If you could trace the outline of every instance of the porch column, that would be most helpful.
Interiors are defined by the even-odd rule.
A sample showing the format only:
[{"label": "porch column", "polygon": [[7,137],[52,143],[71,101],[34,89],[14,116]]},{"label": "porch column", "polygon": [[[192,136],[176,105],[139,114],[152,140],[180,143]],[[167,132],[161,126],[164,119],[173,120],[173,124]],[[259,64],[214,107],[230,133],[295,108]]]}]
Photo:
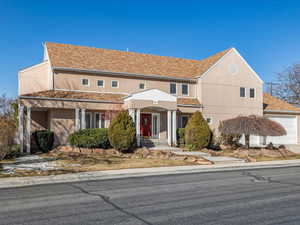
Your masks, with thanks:
[{"label": "porch column", "polygon": [[172,124],[171,120],[172,122],[172,117],[171,112],[169,109],[167,112],[167,133],[168,143],[171,147],[172,143],[172,134],[171,130]]},{"label": "porch column", "polygon": [[139,148],[140,144],[140,109],[137,109],[136,112],[136,129],[137,145]]},{"label": "porch column", "polygon": [[19,113],[18,111],[19,119],[19,138],[20,148],[20,152],[23,153],[24,151],[24,107],[23,105],[19,105]]},{"label": "porch column", "polygon": [[81,109],[77,108],[75,110],[75,131],[79,131],[80,129],[80,110]]},{"label": "porch column", "polygon": [[81,109],[81,129],[85,129],[86,127],[86,120],[85,119],[86,109]]},{"label": "porch column", "polygon": [[176,135],[177,131],[177,123],[176,110],[175,110],[173,111],[172,112],[172,133],[173,145],[176,146],[177,146],[177,133]]},{"label": "porch column", "polygon": [[135,109],[128,109],[129,114],[132,118],[132,119],[135,124]]},{"label": "porch column", "polygon": [[26,153],[30,153],[30,151],[31,145],[30,147],[31,141],[31,107],[27,107],[27,111],[26,124]]}]

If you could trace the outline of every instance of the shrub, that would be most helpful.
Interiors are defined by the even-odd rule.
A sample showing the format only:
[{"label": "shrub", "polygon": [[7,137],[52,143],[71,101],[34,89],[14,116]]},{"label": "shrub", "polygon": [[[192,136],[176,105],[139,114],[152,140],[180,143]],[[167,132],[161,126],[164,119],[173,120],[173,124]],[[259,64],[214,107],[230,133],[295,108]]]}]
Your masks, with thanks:
[{"label": "shrub", "polygon": [[115,149],[121,151],[125,151],[130,149],[135,145],[136,137],[136,132],[135,125],[131,117],[128,113],[127,111],[120,111],[112,121],[109,127],[108,134],[110,143]]},{"label": "shrub", "polygon": [[220,140],[221,144],[228,145],[234,148],[237,148],[242,145],[239,142],[240,139],[242,135],[238,134],[227,134],[221,133],[220,136]]},{"label": "shrub", "polygon": [[177,142],[179,146],[184,146],[185,144],[185,128],[178,128],[177,131]]},{"label": "shrub", "polygon": [[186,127],[185,128],[185,142],[188,147],[192,150],[198,150],[208,146],[210,142],[211,136],[211,132],[209,127],[206,121],[203,117],[201,113],[197,110],[189,119]]},{"label": "shrub", "polygon": [[110,145],[108,137],[108,129],[106,128],[94,128],[90,129],[85,129],[75,132],[68,137],[69,143],[73,146],[84,148],[101,148],[106,149],[110,148]]},{"label": "shrub", "polygon": [[4,158],[5,159],[11,159],[19,157],[21,155],[20,150],[20,146],[19,144],[15,144],[11,146],[8,152]]},{"label": "shrub", "polygon": [[8,155],[11,150],[11,146],[12,147],[14,143],[14,139],[16,134],[16,126],[14,121],[9,117],[0,116],[0,160],[1,160],[6,157],[7,153]]},{"label": "shrub", "polygon": [[53,147],[54,139],[54,133],[52,131],[46,130],[38,130],[33,133],[33,136],[37,145],[39,150],[45,153],[50,151]]}]

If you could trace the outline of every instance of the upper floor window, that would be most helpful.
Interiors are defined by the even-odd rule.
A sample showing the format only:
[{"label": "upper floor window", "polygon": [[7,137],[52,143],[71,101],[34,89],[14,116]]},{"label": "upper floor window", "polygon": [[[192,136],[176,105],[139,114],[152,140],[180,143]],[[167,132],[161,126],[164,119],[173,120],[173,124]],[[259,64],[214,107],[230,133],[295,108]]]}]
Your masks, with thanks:
[{"label": "upper floor window", "polygon": [[117,88],[119,86],[119,82],[114,80],[115,81],[111,81],[111,87]]},{"label": "upper floor window", "polygon": [[140,83],[139,85],[139,89],[145,89],[145,84],[144,83]]},{"label": "upper floor window", "polygon": [[89,86],[89,79],[84,78],[82,79],[81,80],[81,84],[85,86]]},{"label": "upper floor window", "polygon": [[250,88],[249,93],[250,98],[255,98],[255,88]]},{"label": "upper floor window", "polygon": [[170,94],[176,94],[176,83],[170,83]]},{"label": "upper floor window", "polygon": [[244,87],[240,87],[240,97],[246,97],[246,88]]},{"label": "upper floor window", "polygon": [[104,80],[98,80],[97,82],[97,86],[100,87],[104,87]]},{"label": "upper floor window", "polygon": [[182,95],[189,95],[189,88],[188,84],[182,84]]}]

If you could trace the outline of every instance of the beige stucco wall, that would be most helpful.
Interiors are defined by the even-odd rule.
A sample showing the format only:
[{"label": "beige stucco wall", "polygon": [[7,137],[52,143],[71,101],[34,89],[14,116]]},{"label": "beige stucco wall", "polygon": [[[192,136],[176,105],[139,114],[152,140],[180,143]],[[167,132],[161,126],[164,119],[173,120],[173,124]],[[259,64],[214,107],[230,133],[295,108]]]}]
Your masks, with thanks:
[{"label": "beige stucco wall", "polygon": [[[163,91],[169,93],[170,87],[170,83],[175,81],[165,81],[145,79],[129,78],[122,78],[122,76],[118,77],[112,76],[111,77],[102,75],[89,75],[85,74],[63,73],[55,73],[54,78],[54,88],[57,89],[78,90],[85,91],[108,92],[128,93],[127,94],[138,92],[149,89],[158,89]],[[195,97],[195,84],[189,83],[189,96]],[[181,86],[182,82],[177,82],[177,96],[182,96],[182,91]],[[89,79],[91,85],[87,86],[81,85],[81,78]],[[119,81],[119,87],[115,88],[111,87],[111,80],[115,80]],[[104,80],[104,87],[97,87],[97,80]],[[139,89],[139,83],[145,83],[145,89]]]},{"label": "beige stucco wall", "polygon": [[41,63],[25,69],[20,71],[19,74],[19,95],[21,95],[36,92],[45,90],[49,90],[50,86],[50,69],[49,62],[47,61],[42,63]]},{"label": "beige stucco wall", "polygon": [[[199,96],[201,96],[200,102],[204,105],[202,110],[204,117],[212,117],[212,124],[210,125],[213,130],[217,130],[220,121],[238,116],[239,115],[249,115],[254,114],[259,115],[263,115],[263,83],[256,77],[254,73],[238,55],[234,50],[233,50],[226,55],[205,75],[201,77],[201,87]],[[249,88],[255,88],[256,92],[256,95],[254,99],[249,99]],[[240,98],[240,87],[246,87],[246,98]],[[238,69],[237,73],[235,74],[230,73],[229,68],[231,65],[235,65]]]}]

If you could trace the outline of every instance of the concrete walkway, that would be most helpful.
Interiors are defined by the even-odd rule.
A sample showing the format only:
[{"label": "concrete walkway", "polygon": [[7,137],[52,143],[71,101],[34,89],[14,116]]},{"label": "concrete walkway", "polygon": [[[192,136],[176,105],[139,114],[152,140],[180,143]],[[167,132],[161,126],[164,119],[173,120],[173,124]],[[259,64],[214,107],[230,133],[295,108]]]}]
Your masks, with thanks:
[{"label": "concrete walkway", "polygon": [[96,180],[115,179],[125,178],[130,177],[139,177],[148,176],[163,175],[180,174],[197,173],[208,172],[225,171],[242,170],[251,169],[270,168],[289,167],[296,166],[300,166],[300,160],[280,160],[276,161],[270,161],[250,163],[241,163],[223,164],[191,166],[162,167],[146,168],[125,169],[119,170],[96,171],[94,172],[86,172],[71,174],[54,175],[48,176],[24,177],[0,178],[0,188],[18,187],[44,184],[63,183],[69,182],[90,181]]}]

